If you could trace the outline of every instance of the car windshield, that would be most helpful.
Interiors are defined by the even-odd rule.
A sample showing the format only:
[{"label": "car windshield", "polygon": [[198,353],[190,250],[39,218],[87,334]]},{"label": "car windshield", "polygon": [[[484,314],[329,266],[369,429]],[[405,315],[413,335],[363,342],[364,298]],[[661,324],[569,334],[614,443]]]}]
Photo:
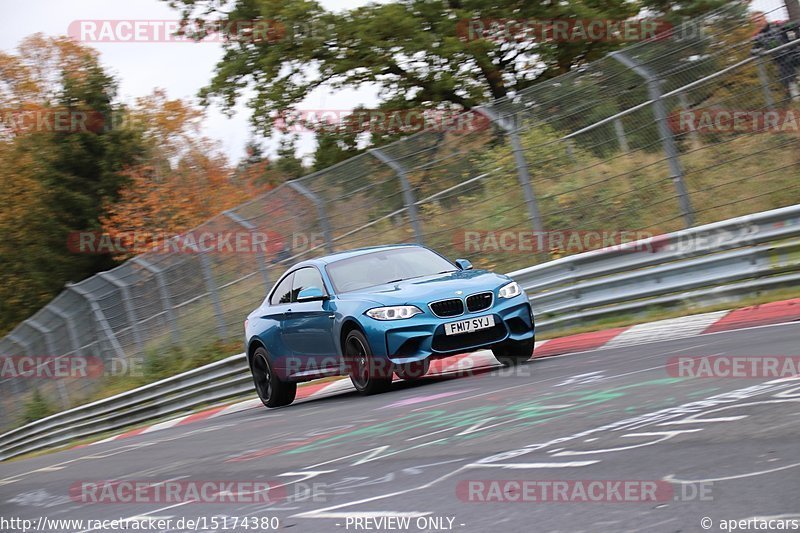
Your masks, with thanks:
[{"label": "car windshield", "polygon": [[413,247],[403,247],[377,251],[333,262],[327,266],[327,270],[336,292],[340,293],[354,291],[373,286],[446,272],[456,271],[454,265],[439,255],[425,248]]}]

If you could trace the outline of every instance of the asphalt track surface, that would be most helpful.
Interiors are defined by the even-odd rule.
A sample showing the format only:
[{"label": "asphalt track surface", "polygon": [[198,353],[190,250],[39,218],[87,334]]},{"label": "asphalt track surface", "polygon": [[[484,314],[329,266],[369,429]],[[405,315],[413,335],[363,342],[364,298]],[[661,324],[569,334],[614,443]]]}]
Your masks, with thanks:
[{"label": "asphalt track surface", "polygon": [[[765,518],[800,519],[800,380],[759,378],[677,378],[668,367],[675,356],[719,356],[799,355],[800,323],[755,328],[533,360],[514,371],[491,369],[467,376],[427,378],[415,383],[395,382],[392,392],[370,397],[349,393],[302,402],[277,410],[253,409],[114,442],[0,464],[0,518],[30,519],[36,529],[42,516],[48,519],[119,520],[155,528],[155,519],[172,520],[169,528],[148,531],[187,531],[186,519],[198,519],[197,531],[254,531],[268,528],[242,527],[241,518],[247,517],[300,532],[377,531],[720,531],[720,521]],[[235,493],[222,503],[203,501],[138,501],[102,503],[89,503],[80,483],[110,480],[185,483],[227,481],[268,483],[270,495]],[[658,483],[657,501],[629,495],[613,502],[613,491],[601,501],[583,501],[576,489],[596,480],[638,480]],[[511,499],[522,494],[507,480],[570,482],[559,501],[534,501],[528,491],[524,501],[483,501],[479,498]],[[61,531],[91,530],[85,523],[46,528]],[[19,523],[6,522],[4,531],[20,531]],[[704,516],[713,521],[709,530],[700,526]],[[503,487],[500,496],[486,487]]]}]

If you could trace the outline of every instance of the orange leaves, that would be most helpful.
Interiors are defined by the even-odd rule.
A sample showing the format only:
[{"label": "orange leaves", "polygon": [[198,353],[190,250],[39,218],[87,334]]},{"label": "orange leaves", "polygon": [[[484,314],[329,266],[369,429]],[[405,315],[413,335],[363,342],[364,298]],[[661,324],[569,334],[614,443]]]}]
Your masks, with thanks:
[{"label": "orange leaves", "polygon": [[95,50],[64,37],[47,37],[39,33],[24,39],[19,46],[15,55],[0,52],[0,106],[46,105],[50,103],[64,79],[75,80],[84,78],[94,70],[99,68],[98,54]]},{"label": "orange leaves", "polygon": [[161,150],[165,150],[172,157],[179,155],[182,150],[205,140],[199,139],[200,123],[203,118],[202,111],[179,99],[170,100],[162,89],[155,89],[149,96],[137,98],[135,107],[129,111],[129,123],[134,127],[143,129],[147,137]]},{"label": "orange leaves", "polygon": [[146,164],[128,170],[130,184],[121,191],[119,201],[107,207],[107,214],[101,220],[104,230],[112,235],[125,232],[136,232],[173,235],[184,232],[202,223],[208,219],[251,198],[257,191],[256,187],[241,186],[232,181],[230,169],[223,158],[192,151],[179,162],[176,168],[164,172]]},{"label": "orange leaves", "polygon": [[248,200],[267,189],[266,185],[258,184],[258,171],[235,171],[213,141],[197,135],[198,125],[203,113],[181,100],[169,100],[162,91],[156,91],[151,95],[137,100],[137,106],[129,111],[135,127],[142,127],[149,144],[150,160],[146,163],[129,168],[126,173],[130,183],[120,191],[118,202],[106,206],[106,215],[100,219],[104,230],[112,236],[133,231],[145,234],[172,235],[183,233],[222,212]]}]

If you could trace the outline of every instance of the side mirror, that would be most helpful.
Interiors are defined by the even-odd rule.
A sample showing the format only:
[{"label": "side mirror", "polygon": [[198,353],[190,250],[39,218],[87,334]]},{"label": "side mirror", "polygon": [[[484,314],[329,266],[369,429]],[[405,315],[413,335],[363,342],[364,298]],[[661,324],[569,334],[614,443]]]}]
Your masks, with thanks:
[{"label": "side mirror", "polygon": [[471,270],[473,267],[472,263],[469,260],[465,259],[457,259],[456,258],[455,263],[461,270]]},{"label": "side mirror", "polygon": [[316,301],[320,301],[328,299],[328,297],[320,288],[316,287],[309,287],[300,291],[297,296],[297,303]]}]

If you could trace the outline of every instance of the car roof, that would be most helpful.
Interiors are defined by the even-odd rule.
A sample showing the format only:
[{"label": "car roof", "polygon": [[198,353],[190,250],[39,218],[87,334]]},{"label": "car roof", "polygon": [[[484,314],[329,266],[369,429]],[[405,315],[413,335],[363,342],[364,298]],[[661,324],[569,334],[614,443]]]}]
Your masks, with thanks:
[{"label": "car roof", "polygon": [[367,247],[351,250],[339,252],[305,261],[296,266],[315,265],[325,265],[344,259],[355,257],[382,250],[387,250],[405,247],[421,247],[416,244],[396,244],[392,245],[386,245]]}]

